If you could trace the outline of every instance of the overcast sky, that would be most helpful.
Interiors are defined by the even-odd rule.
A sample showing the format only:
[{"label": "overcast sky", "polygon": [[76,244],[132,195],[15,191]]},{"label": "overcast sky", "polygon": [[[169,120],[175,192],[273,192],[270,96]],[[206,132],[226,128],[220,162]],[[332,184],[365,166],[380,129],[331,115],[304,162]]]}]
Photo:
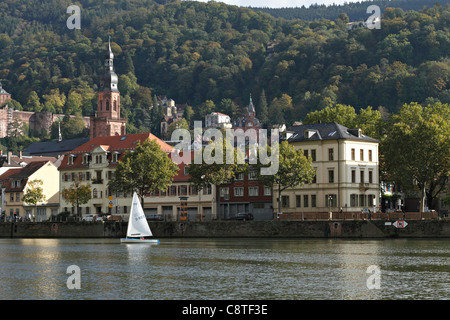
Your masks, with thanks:
[{"label": "overcast sky", "polygon": [[[299,7],[303,6],[308,7],[312,4],[324,4],[328,5],[337,4],[342,4],[352,2],[362,2],[362,0],[224,0],[220,1],[218,0],[214,0],[218,2],[222,2],[233,5],[249,7],[249,6],[254,7],[269,7],[273,8],[290,7]],[[208,2],[208,0],[198,0],[196,1]]]}]

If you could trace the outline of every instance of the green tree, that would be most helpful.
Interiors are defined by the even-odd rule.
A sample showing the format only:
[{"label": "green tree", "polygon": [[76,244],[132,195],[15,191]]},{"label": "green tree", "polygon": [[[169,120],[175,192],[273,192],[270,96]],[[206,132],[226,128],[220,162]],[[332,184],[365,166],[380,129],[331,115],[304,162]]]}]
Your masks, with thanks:
[{"label": "green tree", "polygon": [[26,203],[34,205],[34,216],[37,216],[37,204],[46,200],[45,194],[44,194],[42,186],[43,185],[43,181],[39,179],[35,179],[35,180],[28,181],[27,185],[27,189],[25,193],[22,198],[22,200]]},{"label": "green tree", "polygon": [[[224,138],[220,137],[216,137],[216,140],[213,141],[201,151],[202,155],[202,163],[191,163],[189,167],[190,182],[191,182],[200,190],[209,185],[215,185],[218,199],[220,200],[219,195],[219,189],[222,184],[228,183],[237,177],[237,175],[246,171],[248,167],[244,160],[244,156],[240,149],[235,148]],[[220,203],[218,200],[217,207],[220,208]],[[218,215],[220,220],[220,211]]]},{"label": "green tree", "polygon": [[40,112],[42,109],[42,105],[36,92],[35,91],[31,91],[28,97],[26,105],[26,110],[37,112]]},{"label": "green tree", "polygon": [[426,198],[429,207],[434,209],[434,201],[440,192],[445,189],[450,171],[450,105],[438,103],[424,107],[417,103],[405,104],[393,118],[392,122],[388,129],[389,133],[382,143],[381,147],[384,158],[385,169],[390,179],[399,183],[407,190],[418,190],[421,195],[421,212],[423,212]]},{"label": "green tree", "polygon": [[[281,212],[281,195],[284,190],[297,186],[301,186],[305,183],[311,183],[316,173],[311,164],[312,160],[311,158],[306,158],[302,149],[295,150],[294,146],[290,145],[287,141],[282,141],[279,145],[279,164],[277,173],[270,175],[261,175],[261,170],[258,170],[258,180],[262,182],[264,185],[271,186],[276,186],[278,194],[277,200],[278,202],[278,212]],[[259,168],[263,167],[263,165],[259,164]]]},{"label": "green tree", "polygon": [[81,215],[80,206],[87,203],[91,199],[92,191],[91,187],[89,183],[83,185],[77,175],[75,175],[75,179],[71,185],[67,188],[65,188],[61,191],[61,195],[63,199],[67,202],[72,204],[72,206],[76,208],[77,214],[80,218]]},{"label": "green tree", "polygon": [[160,147],[155,140],[146,139],[143,143],[139,141],[134,152],[127,151],[117,167],[113,179],[109,181],[108,188],[114,192],[119,191],[136,192],[140,198],[142,204],[146,193],[167,189],[171,184],[179,168]]},{"label": "green tree", "polygon": [[269,122],[269,118],[267,100],[264,88],[263,89],[260,96],[259,103],[259,108],[257,116],[260,119],[261,123],[266,124]]}]

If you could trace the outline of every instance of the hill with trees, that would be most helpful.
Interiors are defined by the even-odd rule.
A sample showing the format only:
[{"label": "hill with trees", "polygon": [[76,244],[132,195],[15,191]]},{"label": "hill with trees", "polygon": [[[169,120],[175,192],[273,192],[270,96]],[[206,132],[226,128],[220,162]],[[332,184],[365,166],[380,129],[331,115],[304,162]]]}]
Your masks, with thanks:
[{"label": "hill with trees", "polygon": [[350,20],[351,21],[367,20],[368,16],[366,12],[369,5],[378,5],[382,11],[388,7],[395,8],[399,8],[406,12],[411,10],[418,11],[426,7],[428,8],[432,7],[437,3],[442,5],[450,3],[450,0],[362,0],[359,2],[351,2],[340,5],[334,4],[330,5],[320,4],[313,4],[309,7],[281,8],[251,7],[253,10],[267,13],[275,17],[280,18],[288,19],[319,20],[323,19],[334,20],[338,18],[341,13],[346,13]]},{"label": "hill with trees", "polygon": [[[359,28],[348,31],[349,15],[341,12],[337,18],[305,19],[277,18],[264,12],[214,2],[133,0],[79,0],[74,3],[68,0],[5,0],[0,3],[0,81],[14,99],[10,104],[17,109],[88,115],[96,106],[96,96],[109,35],[114,56],[115,69],[119,79],[123,117],[129,118],[129,132],[150,130],[159,135],[157,128],[162,112],[153,107],[156,95],[166,95],[180,104],[187,104],[189,122],[201,118],[211,110],[237,115],[248,102],[251,93],[257,111],[265,124],[302,120],[309,112],[340,104],[353,106],[357,110],[370,106],[386,112],[397,112],[403,104],[413,102],[428,104],[436,102],[450,103],[450,4],[438,4],[418,10],[404,10],[400,8],[382,8],[382,29]],[[71,30],[66,27],[67,7],[75,3],[81,7],[81,30]]]}]

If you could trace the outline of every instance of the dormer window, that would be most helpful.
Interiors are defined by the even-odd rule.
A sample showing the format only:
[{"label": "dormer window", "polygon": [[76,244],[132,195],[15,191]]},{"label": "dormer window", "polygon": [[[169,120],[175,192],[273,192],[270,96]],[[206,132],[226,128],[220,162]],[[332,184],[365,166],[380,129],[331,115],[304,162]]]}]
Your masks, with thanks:
[{"label": "dormer window", "polygon": [[119,153],[117,152],[113,152],[112,155],[112,162],[118,162],[118,157]]},{"label": "dormer window", "polygon": [[89,155],[90,154],[87,153],[83,154],[82,163],[83,164],[88,164],[89,162]]},{"label": "dormer window", "polygon": [[68,157],[68,165],[73,165],[74,157],[76,157],[72,154],[71,153]]}]

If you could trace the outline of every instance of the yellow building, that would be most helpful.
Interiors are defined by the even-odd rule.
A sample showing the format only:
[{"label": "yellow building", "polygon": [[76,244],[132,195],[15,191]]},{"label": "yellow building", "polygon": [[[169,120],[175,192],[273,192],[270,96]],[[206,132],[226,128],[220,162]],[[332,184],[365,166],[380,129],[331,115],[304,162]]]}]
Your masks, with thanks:
[{"label": "yellow building", "polygon": [[[360,129],[350,129],[336,123],[327,123],[325,124],[301,125],[292,127],[288,142],[298,149],[303,149],[306,156],[312,158],[312,164],[317,173],[314,181],[301,187],[291,188],[282,192],[282,208],[279,212],[287,213],[334,212],[359,212],[377,209],[379,205],[379,182],[378,141],[363,134]],[[276,196],[273,200],[274,209],[278,207]],[[278,191],[274,190],[275,196]]]},{"label": "yellow building", "polygon": [[[2,192],[2,211],[8,220],[15,216],[18,220],[43,221],[48,220],[52,215],[54,216],[58,213],[59,205],[59,173],[57,167],[50,161],[36,161],[28,164],[22,168],[11,168],[0,176]],[[23,202],[23,196],[27,191],[29,186],[28,182],[41,179],[43,192],[45,197],[44,201],[38,203],[36,209],[34,205]]]}]

